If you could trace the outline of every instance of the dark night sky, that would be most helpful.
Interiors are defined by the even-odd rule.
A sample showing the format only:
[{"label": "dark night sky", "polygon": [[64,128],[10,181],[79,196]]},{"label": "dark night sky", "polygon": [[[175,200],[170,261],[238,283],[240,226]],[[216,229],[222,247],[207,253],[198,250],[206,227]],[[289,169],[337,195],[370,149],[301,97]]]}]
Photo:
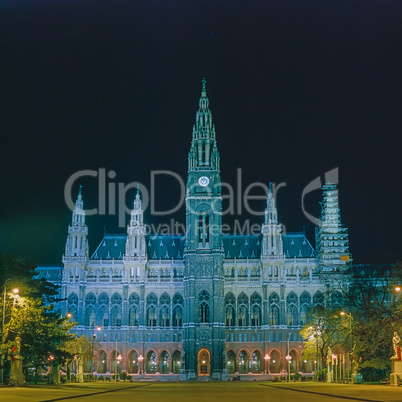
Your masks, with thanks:
[{"label": "dark night sky", "polygon": [[[0,8],[1,62],[1,177],[0,252],[12,252],[41,263],[60,264],[71,214],[64,202],[64,186],[69,176],[79,170],[104,168],[117,172],[115,182],[129,183],[137,180],[149,187],[151,170],[169,169],[186,178],[188,150],[203,77],[207,78],[207,89],[216,128],[221,161],[221,180],[236,185],[236,168],[242,168],[244,187],[253,182],[286,182],[287,186],[278,193],[279,218],[289,231],[305,230],[313,243],[314,228],[301,211],[301,192],[310,181],[339,166],[342,221],[349,228],[351,249],[355,262],[390,262],[402,259],[401,238],[401,185],[402,1],[394,1],[229,1],[39,1],[3,0]],[[120,231],[116,216],[87,218],[91,254],[102,237],[104,226],[110,232]],[[158,208],[169,208],[178,198],[178,185],[173,180],[157,181],[156,202]],[[97,183],[95,179],[82,180],[85,205],[89,208],[97,207]],[[306,198],[308,211],[317,215],[320,191],[315,191]],[[226,223],[237,219],[260,223],[262,218],[244,214],[223,218]],[[149,223],[169,222],[170,217],[151,216],[148,210],[145,217]],[[184,208],[174,218],[184,221]],[[126,202],[132,204],[133,195],[130,191]],[[252,204],[262,210],[265,202]],[[74,186],[74,199],[79,188]]]}]

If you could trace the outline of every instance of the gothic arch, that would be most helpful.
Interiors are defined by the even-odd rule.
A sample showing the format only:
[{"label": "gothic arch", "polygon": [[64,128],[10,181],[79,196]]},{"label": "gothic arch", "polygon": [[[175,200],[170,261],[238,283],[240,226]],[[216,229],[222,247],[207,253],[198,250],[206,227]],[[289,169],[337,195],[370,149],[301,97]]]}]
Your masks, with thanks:
[{"label": "gothic arch", "polygon": [[243,349],[239,352],[238,357],[238,370],[239,374],[246,374],[248,373],[249,361],[249,356],[246,350]]},{"label": "gothic arch", "polygon": [[170,356],[168,352],[169,351],[164,350],[160,353],[159,360],[159,370],[160,374],[169,374],[170,370]]},{"label": "gothic arch", "polygon": [[318,291],[314,294],[313,299],[313,305],[316,306],[321,305],[323,308],[325,303],[323,294],[319,291]]},{"label": "gothic arch", "polygon": [[255,349],[251,354],[251,372],[254,373],[259,373],[263,371],[263,366],[261,350]]},{"label": "gothic arch", "polygon": [[155,351],[154,350],[150,350],[146,355],[146,373],[149,374],[155,374],[157,371],[157,356]]},{"label": "gothic arch", "polygon": [[249,300],[247,296],[243,291],[238,297],[237,300],[237,313],[238,325],[239,327],[243,327],[248,326],[249,322]]},{"label": "gothic arch", "polygon": [[137,293],[135,292],[134,292],[130,294],[129,299],[129,305],[138,305],[138,307],[140,303],[140,299]]},{"label": "gothic arch", "polygon": [[128,354],[128,362],[127,367],[128,373],[133,374],[137,374],[139,371],[139,364],[138,357],[139,355],[137,351],[135,350],[131,350]]},{"label": "gothic arch", "polygon": [[269,364],[269,370],[270,374],[275,373],[280,373],[281,369],[280,358],[282,357],[277,349],[272,349],[269,355],[271,358]]},{"label": "gothic arch", "polygon": [[232,292],[228,292],[225,297],[225,325],[231,327],[236,325],[236,299],[233,293]]},{"label": "gothic arch", "polygon": [[236,353],[232,350],[228,350],[227,353],[227,359],[226,366],[228,375],[229,374],[235,374],[236,370]]},{"label": "gothic arch", "polygon": [[181,365],[182,353],[180,350],[176,349],[172,354],[172,370],[173,374],[180,374],[181,369]]}]

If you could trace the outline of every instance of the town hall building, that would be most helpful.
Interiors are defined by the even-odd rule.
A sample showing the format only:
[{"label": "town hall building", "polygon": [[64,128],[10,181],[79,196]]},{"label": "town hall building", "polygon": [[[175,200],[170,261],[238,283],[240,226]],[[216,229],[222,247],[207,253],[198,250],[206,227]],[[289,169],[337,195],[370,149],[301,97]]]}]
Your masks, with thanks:
[{"label": "town hall building", "polygon": [[[62,268],[51,272],[45,267],[38,268],[41,274],[60,284],[64,315],[70,311],[78,335],[96,336],[98,343],[95,353],[93,371],[100,376],[125,371],[132,376],[187,380],[226,380],[238,375],[243,379],[273,378],[287,373],[289,356],[291,372],[313,373],[316,362],[302,360],[303,343],[298,332],[306,323],[309,307],[324,303],[325,284],[322,276],[342,271],[351,263],[347,229],[341,224],[337,186],[330,183],[324,184],[321,218],[314,248],[303,233],[282,233],[276,202],[271,187],[268,193],[260,234],[222,235],[222,202],[219,152],[204,79],[190,145],[186,197],[186,235],[147,235],[143,214],[141,194],[137,191],[126,234],[106,234],[94,252],[88,250],[88,233],[81,189],[76,202],[68,232]],[[91,372],[91,362],[87,362],[86,372]]]}]

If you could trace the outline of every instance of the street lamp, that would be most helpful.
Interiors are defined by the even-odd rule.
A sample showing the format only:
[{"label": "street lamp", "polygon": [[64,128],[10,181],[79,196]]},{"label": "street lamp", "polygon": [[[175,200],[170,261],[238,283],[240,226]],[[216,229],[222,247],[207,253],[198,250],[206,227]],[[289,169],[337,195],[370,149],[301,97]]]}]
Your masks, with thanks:
[{"label": "street lamp", "polygon": [[318,330],[315,330],[314,327],[311,326],[308,328],[316,332],[315,333],[314,337],[316,338],[316,352],[315,369],[315,375],[318,382],[319,380],[318,372],[319,370],[318,363],[319,359],[318,344]]},{"label": "street lamp", "polygon": [[349,318],[349,326],[351,343],[350,356],[350,378],[352,382],[352,369],[353,351],[353,339],[352,324],[352,320],[353,318],[351,313],[349,314],[343,311],[341,311],[340,314],[341,316],[345,316]]},{"label": "street lamp", "polygon": [[138,358],[139,363],[140,361],[139,368],[140,368],[139,375],[141,376],[142,374],[141,369],[142,363],[144,359],[144,358],[141,354]]},{"label": "street lamp", "polygon": [[292,358],[293,357],[289,354],[287,355],[285,356],[287,357],[285,357],[288,363],[288,382],[290,382],[290,365]]},{"label": "street lamp", "polygon": [[[6,285],[9,280],[11,280],[11,278],[9,278],[5,281],[4,286],[3,302],[2,307],[2,323],[1,342],[2,347],[4,344],[4,334],[5,318],[6,298]],[[2,359],[1,381],[1,385],[3,385],[4,379],[4,359]],[[20,292],[18,288],[13,288],[12,291],[13,294],[16,295]]]},{"label": "street lamp", "polygon": [[266,364],[266,374],[270,373],[269,372],[269,368],[268,365],[271,358],[267,353],[264,357]]},{"label": "street lamp", "polygon": [[[91,371],[91,379],[93,378],[94,370],[94,363],[95,359],[94,354],[94,341],[96,336],[95,333],[95,323],[93,322],[92,328],[93,326],[92,341],[92,354]],[[96,327],[97,331],[101,331],[101,327],[99,326]],[[71,313],[69,313],[66,315],[70,314],[71,317]]]}]

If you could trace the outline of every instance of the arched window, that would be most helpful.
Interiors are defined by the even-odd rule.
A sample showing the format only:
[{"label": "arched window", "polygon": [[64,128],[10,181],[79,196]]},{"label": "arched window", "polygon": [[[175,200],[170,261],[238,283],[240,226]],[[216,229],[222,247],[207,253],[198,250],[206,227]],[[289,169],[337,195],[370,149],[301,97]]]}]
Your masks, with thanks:
[{"label": "arched window", "polygon": [[95,315],[95,310],[93,306],[91,305],[87,307],[85,311],[85,325],[88,326],[93,326],[95,323],[96,316]]},{"label": "arched window", "polygon": [[289,305],[287,309],[287,325],[290,326],[296,326],[298,325],[297,320],[297,307],[294,305]]},{"label": "arched window", "polygon": [[261,296],[256,292],[254,292],[251,297],[250,299],[251,307],[251,326],[260,326],[261,324],[261,318],[262,300]]},{"label": "arched window", "polygon": [[230,327],[235,326],[235,310],[233,306],[227,306],[225,309],[225,325]]},{"label": "arched window", "polygon": [[286,299],[287,305],[287,325],[290,326],[297,326],[298,324],[298,299],[297,295],[293,292],[290,292],[287,297]]},{"label": "arched window", "polygon": [[183,315],[182,312],[182,308],[180,305],[176,305],[173,310],[173,326],[176,327],[181,327],[182,325],[182,319]]},{"label": "arched window", "polygon": [[271,326],[276,326],[280,325],[279,305],[280,299],[277,293],[273,292],[269,297],[269,306],[270,304],[269,311],[269,321]]},{"label": "arched window", "polygon": [[276,305],[271,305],[270,308],[270,317],[269,315],[270,326],[276,326],[280,325],[279,316],[279,307]]},{"label": "arched window", "polygon": [[251,326],[256,327],[260,326],[261,324],[261,308],[257,305],[253,305],[251,309]]},{"label": "arched window", "polygon": [[118,305],[114,305],[111,310],[111,326],[117,327],[121,326],[121,307]]},{"label": "arched window", "polygon": [[199,322],[202,323],[208,323],[209,321],[209,299],[210,297],[208,293],[204,289],[199,295],[198,302],[199,300]]},{"label": "arched window", "polygon": [[243,291],[239,296],[237,301],[238,307],[238,326],[245,327],[243,326],[248,326],[248,305],[249,307],[248,298]]},{"label": "arched window", "polygon": [[150,327],[156,327],[157,325],[157,319],[156,310],[155,306],[149,306],[147,310],[147,326]]},{"label": "arched window", "polygon": [[160,326],[165,327],[169,327],[170,325],[170,309],[165,304],[160,310]]},{"label": "arched window", "polygon": [[301,294],[300,299],[300,325],[303,326],[307,324],[309,311],[311,306],[311,297],[309,293],[305,291]]},{"label": "arched window", "polygon": [[324,307],[324,297],[322,293],[318,291],[314,294],[313,299],[313,304],[314,306],[318,306],[319,305]]},{"label": "arched window", "polygon": [[101,326],[106,327],[109,325],[109,321],[108,306],[104,305],[102,305],[99,309],[99,324],[100,322]]},{"label": "arched window", "polygon": [[331,295],[331,305],[332,307],[341,308],[342,304],[342,296],[340,292],[338,291],[333,291]]},{"label": "arched window", "polygon": [[78,298],[76,294],[75,293],[71,293],[68,298],[67,303],[67,307],[68,311],[71,315],[71,319],[73,322],[76,317],[78,308]]},{"label": "arched window", "polygon": [[139,314],[138,307],[134,305],[135,306],[131,306],[129,312],[129,326],[138,326],[139,324]]},{"label": "arched window", "polygon": [[228,326],[234,326],[236,325],[236,321],[235,312],[236,301],[235,297],[233,293],[229,292],[225,297],[225,325]]}]

